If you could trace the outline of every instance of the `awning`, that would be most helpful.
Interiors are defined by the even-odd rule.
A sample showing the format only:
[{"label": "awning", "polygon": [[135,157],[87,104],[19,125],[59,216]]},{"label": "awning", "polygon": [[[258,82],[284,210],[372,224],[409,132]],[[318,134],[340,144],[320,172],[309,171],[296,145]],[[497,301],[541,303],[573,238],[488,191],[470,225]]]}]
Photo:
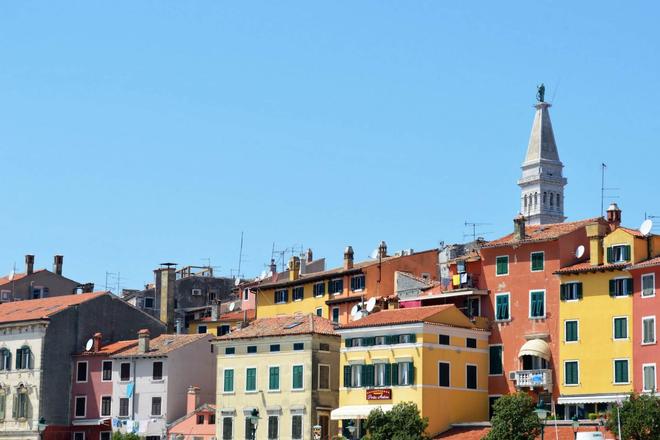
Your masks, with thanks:
[{"label": "awning", "polygon": [[331,411],[331,420],[358,419],[366,419],[372,410],[379,408],[384,412],[391,410],[393,406],[392,404],[375,405],[351,405],[338,408]]},{"label": "awning", "polygon": [[111,422],[109,418],[104,418],[102,419],[81,419],[75,420],[75,418],[72,422],[72,425],[77,426],[96,426]]},{"label": "awning", "polygon": [[626,400],[629,396],[625,394],[584,394],[586,395],[566,396],[559,396],[557,403],[560,404],[574,404],[597,403],[609,403],[620,402]]},{"label": "awning", "polygon": [[551,352],[549,344],[543,340],[539,339],[533,339],[526,342],[521,348],[518,355],[519,358],[525,355],[535,356],[540,357],[548,361],[550,360],[551,356]]}]

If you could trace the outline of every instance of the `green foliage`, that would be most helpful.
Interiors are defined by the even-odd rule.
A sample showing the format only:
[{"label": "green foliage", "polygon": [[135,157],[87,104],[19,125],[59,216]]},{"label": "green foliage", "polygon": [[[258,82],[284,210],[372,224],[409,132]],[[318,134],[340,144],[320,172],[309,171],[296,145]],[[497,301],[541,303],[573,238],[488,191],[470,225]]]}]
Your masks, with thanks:
[{"label": "green foliage", "polygon": [[138,435],[133,433],[129,433],[123,434],[119,432],[114,432],[112,435],[112,440],[141,440],[139,436]]},{"label": "green foliage", "polygon": [[[628,400],[624,401],[620,409],[621,437],[624,440],[656,440],[660,438],[660,398],[650,395],[644,395],[632,394]],[[607,428],[618,436],[617,415],[617,408],[615,407],[608,413],[607,422]]]},{"label": "green foliage", "polygon": [[428,426],[428,418],[422,418],[416,404],[412,402],[403,402],[395,405],[389,412],[384,412],[379,409],[375,409],[370,412],[365,425],[368,432],[368,440],[424,440],[429,438],[425,435],[425,431]]},{"label": "green foliage", "polygon": [[510,395],[502,396],[494,403],[494,413],[491,421],[492,429],[483,440],[534,440],[540,433],[541,423],[538,417],[534,412],[535,406],[533,401],[530,396],[524,393],[518,393]]}]

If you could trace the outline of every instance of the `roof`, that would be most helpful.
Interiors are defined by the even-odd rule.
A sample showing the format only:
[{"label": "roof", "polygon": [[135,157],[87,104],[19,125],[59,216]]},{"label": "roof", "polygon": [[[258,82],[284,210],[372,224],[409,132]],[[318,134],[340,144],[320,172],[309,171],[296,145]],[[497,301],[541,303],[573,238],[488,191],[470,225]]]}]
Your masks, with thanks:
[{"label": "roof", "polygon": [[[174,434],[179,434],[176,429],[177,425],[186,420],[198,414],[198,413],[207,411],[215,413],[216,411],[216,405],[205,403],[196,408],[195,409],[169,424],[169,431]],[[196,424],[192,427],[188,427],[186,434],[190,435],[199,434],[209,434],[209,429],[211,434],[215,434],[215,429],[214,425],[206,424]]]},{"label": "roof", "polygon": [[267,288],[282,287],[296,284],[300,284],[330,278],[334,276],[338,276],[355,273],[359,273],[363,269],[367,267],[402,258],[404,258],[429,252],[438,252],[436,248],[427,250],[411,253],[413,254],[387,256],[381,259],[368,260],[354,263],[353,267],[345,270],[343,266],[323,271],[306,274],[300,274],[298,280],[289,280],[288,277],[286,279],[273,281],[268,279],[256,286],[262,289]]},{"label": "roof", "polygon": [[110,295],[109,292],[102,291],[75,295],[69,295],[39,299],[9,302],[0,304],[0,324],[6,323],[30,321],[47,319],[59,312],[93,299],[106,295]]},{"label": "roof", "polygon": [[548,109],[552,105],[544,102],[540,102],[535,105],[536,111],[530,136],[524,164],[537,163],[541,161],[559,162],[559,157],[553,131]]},{"label": "roof", "polygon": [[624,231],[635,237],[640,238],[646,238],[639,230],[625,227],[619,226],[620,227],[616,228]]},{"label": "roof", "polygon": [[114,342],[101,347],[98,351],[84,351],[78,355],[82,356],[107,356],[111,355],[116,354],[126,349],[137,345],[138,341],[137,338],[133,340],[127,340]]},{"label": "roof", "polygon": [[207,322],[227,322],[240,321],[244,319],[244,312],[247,312],[247,320],[250,321],[254,320],[256,317],[256,309],[249,309],[245,311],[239,310],[227,313],[220,315],[215,321],[210,317],[205,317],[200,321]]},{"label": "roof", "polygon": [[629,266],[628,269],[639,269],[656,266],[660,265],[660,256],[658,256],[648,260],[640,262],[636,264]]},{"label": "roof", "polygon": [[113,357],[123,358],[126,357],[158,357],[165,356],[171,352],[183,347],[189,344],[208,337],[210,335],[204,334],[164,334],[150,340],[149,345],[149,351],[145,353],[139,353],[137,344],[117,354],[113,355]]},{"label": "roof", "polygon": [[341,329],[394,325],[425,322],[430,318],[440,312],[455,307],[453,304],[408,308],[402,308],[390,310],[385,310],[368,315],[360,319],[341,326]]},{"label": "roof", "polygon": [[541,225],[525,225],[525,238],[522,240],[515,239],[513,233],[507,235],[498,239],[485,243],[481,248],[487,248],[502,247],[511,245],[549,241],[555,240],[562,236],[566,235],[584,227],[589,224],[600,221],[605,222],[601,217],[596,217],[573,222],[558,223]]},{"label": "roof", "polygon": [[248,326],[217,338],[217,340],[228,340],[252,338],[275,336],[284,336],[310,334],[338,335],[335,330],[335,326],[331,321],[313,314],[308,314],[304,315],[291,315],[257,319]]},{"label": "roof", "polygon": [[609,270],[623,270],[627,269],[628,263],[612,263],[597,265],[591,265],[590,261],[585,261],[569,266],[560,269],[554,272],[556,274],[573,274],[593,272]]}]

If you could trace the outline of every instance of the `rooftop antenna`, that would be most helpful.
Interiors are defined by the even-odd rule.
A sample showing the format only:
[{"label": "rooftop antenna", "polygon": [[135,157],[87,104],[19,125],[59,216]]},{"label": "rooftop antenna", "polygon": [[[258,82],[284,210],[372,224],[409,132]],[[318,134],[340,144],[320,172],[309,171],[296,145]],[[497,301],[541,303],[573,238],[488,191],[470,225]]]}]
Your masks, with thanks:
[{"label": "rooftop antenna", "polygon": [[242,230],[241,233],[240,245],[239,256],[237,276],[238,277],[242,276],[241,275],[241,268],[243,253],[244,233]]},{"label": "rooftop antenna", "polygon": [[465,238],[471,236],[473,241],[476,241],[477,237],[478,236],[482,236],[489,233],[490,232],[477,231],[477,227],[479,226],[490,225],[490,223],[468,222],[467,219],[464,223],[464,226],[472,228],[472,232],[471,233],[463,234],[463,238]]},{"label": "rooftop antenna", "polygon": [[[605,215],[604,206],[605,195],[606,191],[615,191],[620,189],[618,188],[609,188],[605,187],[605,173],[607,166],[605,163],[601,163],[601,208],[600,212],[602,217],[606,216]],[[618,196],[609,195],[610,198],[618,198]]]}]

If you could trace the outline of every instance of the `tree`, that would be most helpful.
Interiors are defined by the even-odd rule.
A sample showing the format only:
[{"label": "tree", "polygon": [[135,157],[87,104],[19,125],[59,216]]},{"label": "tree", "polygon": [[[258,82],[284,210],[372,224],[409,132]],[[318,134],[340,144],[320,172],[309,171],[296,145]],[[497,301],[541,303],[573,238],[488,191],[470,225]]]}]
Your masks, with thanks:
[{"label": "tree", "polygon": [[133,433],[129,433],[123,434],[117,431],[115,431],[112,435],[112,440],[141,440],[139,436],[137,434]]},{"label": "tree", "polygon": [[425,434],[425,431],[428,426],[428,418],[422,418],[416,404],[412,402],[403,402],[395,405],[389,412],[384,412],[379,408],[372,410],[369,415],[366,421],[365,426],[368,432],[368,439],[373,440],[424,440],[428,438]]},{"label": "tree", "polygon": [[515,394],[500,397],[494,404],[494,414],[491,420],[492,428],[490,432],[484,437],[484,440],[534,440],[540,433],[541,423],[538,417],[534,411],[535,407],[534,403],[530,396],[520,392]]},{"label": "tree", "polygon": [[[645,395],[631,394],[628,400],[624,401],[620,409],[621,438],[625,440],[655,440],[660,438],[660,399],[652,395],[643,394]],[[608,429],[613,432],[618,436],[618,431],[617,408],[615,407],[608,413],[607,424]]]}]

